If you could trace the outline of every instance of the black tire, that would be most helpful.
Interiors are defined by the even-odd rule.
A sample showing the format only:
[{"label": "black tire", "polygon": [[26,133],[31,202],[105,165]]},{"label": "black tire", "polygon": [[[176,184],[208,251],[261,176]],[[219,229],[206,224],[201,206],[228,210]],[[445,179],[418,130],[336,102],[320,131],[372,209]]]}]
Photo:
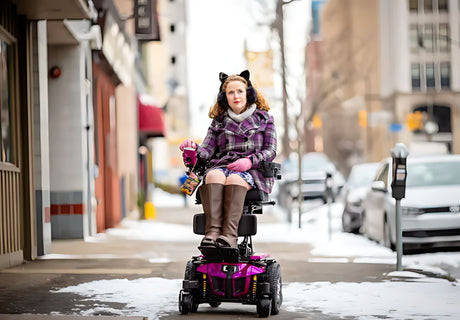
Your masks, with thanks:
[{"label": "black tire", "polygon": [[370,239],[370,237],[367,232],[366,227],[366,215],[365,211],[362,211],[361,222],[360,233],[365,237],[369,239]]},{"label": "black tire", "polygon": [[179,311],[182,315],[186,315],[187,314],[191,311],[192,305],[192,300],[190,295],[185,295],[183,291],[181,290],[179,295],[179,299],[178,303]]},{"label": "black tire", "polygon": [[[196,269],[192,261],[188,261],[186,267],[184,277],[185,280],[196,280]],[[191,293],[190,291],[190,301],[189,312],[196,312],[198,309],[199,304],[194,302],[195,298],[193,297],[194,293],[195,293],[193,289]]]},{"label": "black tire", "polygon": [[184,278],[186,280],[196,280],[196,272],[195,267],[192,261],[191,260],[187,262],[185,271]]},{"label": "black tire", "polygon": [[209,305],[213,308],[218,308],[216,307],[220,306],[221,302],[217,302],[213,301],[214,302],[209,302]]},{"label": "black tire", "polygon": [[386,216],[384,222],[383,239],[384,245],[394,251],[395,249],[395,245],[392,243],[391,238],[391,228],[389,223],[388,222]]},{"label": "black tire", "polygon": [[344,211],[342,214],[342,228],[344,232],[351,232],[351,228],[350,228],[349,224],[346,223],[346,219],[347,213]]},{"label": "black tire", "polygon": [[271,312],[272,303],[271,299],[267,298],[262,298],[258,301],[257,306],[257,313],[260,317],[264,317],[265,318],[269,316]]},{"label": "black tire", "polygon": [[270,290],[272,298],[271,314],[276,316],[279,312],[283,300],[282,289],[282,285],[281,268],[278,263],[274,263],[268,266],[268,274],[270,285]]}]

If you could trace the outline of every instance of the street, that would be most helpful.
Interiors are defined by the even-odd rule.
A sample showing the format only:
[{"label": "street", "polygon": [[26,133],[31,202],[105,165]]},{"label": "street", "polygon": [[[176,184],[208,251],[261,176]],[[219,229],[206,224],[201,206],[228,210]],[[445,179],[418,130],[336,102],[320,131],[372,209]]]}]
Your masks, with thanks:
[{"label": "street", "polygon": [[[191,225],[192,214],[200,211],[196,205],[189,208],[175,207],[157,207],[157,218],[153,221],[133,221],[86,240],[53,241],[53,253],[38,260],[0,271],[0,319],[27,319],[17,314],[31,314],[29,319],[35,319],[33,314],[54,315],[106,316],[121,317],[144,317],[148,319],[181,319],[192,317],[203,319],[244,319],[257,317],[255,306],[225,303],[216,308],[200,304],[198,312],[186,316],[180,315],[177,309],[177,296],[183,279],[185,264],[190,257],[198,254],[197,245],[201,236],[193,235]],[[254,239],[255,252],[269,252],[281,264],[284,296],[284,301],[277,319],[342,319],[341,314],[325,313],[319,308],[296,306],[296,299],[309,300],[309,295],[299,297],[299,293],[305,293],[326,284],[339,286],[356,284],[377,285],[391,281],[389,274],[395,270],[393,258],[373,263],[360,257],[337,257],[314,255],[312,243],[281,241],[273,235],[273,242],[267,241],[266,236],[260,240]],[[279,215],[273,214],[275,207],[258,217],[260,233],[271,232],[270,227],[283,224]],[[167,235],[159,235],[161,228],[172,239],[177,238],[177,242],[169,240]],[[307,227],[302,230],[292,230],[291,235],[308,231]],[[359,319],[350,315],[347,319]],[[153,234],[150,229],[159,230]],[[124,294],[125,300],[118,298]],[[166,239],[157,240],[160,236]]]}]

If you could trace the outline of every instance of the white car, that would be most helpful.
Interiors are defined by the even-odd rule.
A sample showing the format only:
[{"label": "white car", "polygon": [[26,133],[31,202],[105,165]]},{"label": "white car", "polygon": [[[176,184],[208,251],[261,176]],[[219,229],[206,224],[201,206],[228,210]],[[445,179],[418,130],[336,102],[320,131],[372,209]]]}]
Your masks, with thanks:
[{"label": "white car", "polygon": [[302,172],[301,176],[302,180],[299,193],[299,166],[297,154],[291,154],[290,158],[285,161],[282,166],[282,179],[279,184],[279,204],[285,208],[290,208],[292,202],[297,200],[301,195],[303,200],[322,199],[325,204],[328,200],[328,194],[326,186],[326,180],[329,173],[331,180],[331,200],[334,202],[345,182],[345,179],[328,157],[326,154],[318,152],[309,152],[302,156]]},{"label": "white car", "polygon": [[[405,198],[401,200],[402,237],[404,249],[443,247],[460,244],[460,155],[439,155],[441,156],[407,157],[407,174]],[[382,242],[388,247],[394,249],[396,236],[395,217],[395,200],[392,196],[391,186],[392,178],[392,159],[388,158],[381,162],[376,177],[363,202],[363,221],[362,232],[369,238]]]}]

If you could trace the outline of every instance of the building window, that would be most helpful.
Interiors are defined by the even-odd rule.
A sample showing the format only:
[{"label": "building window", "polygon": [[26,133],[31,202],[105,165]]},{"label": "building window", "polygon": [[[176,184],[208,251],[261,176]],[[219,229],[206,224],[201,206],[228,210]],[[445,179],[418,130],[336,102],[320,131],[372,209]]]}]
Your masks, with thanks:
[{"label": "building window", "polygon": [[425,67],[426,67],[426,87],[429,88],[435,88],[435,72],[434,63],[427,63]]},{"label": "building window", "polygon": [[427,13],[432,13],[433,9],[433,0],[424,0],[424,12]]},{"label": "building window", "polygon": [[418,0],[409,0],[409,10],[412,12],[417,12],[418,10]]},{"label": "building window", "polygon": [[11,98],[12,82],[12,75],[11,70],[12,62],[12,47],[4,41],[0,39],[0,131],[1,135],[0,148],[0,162],[13,162],[13,149],[12,126],[12,102]]},{"label": "building window", "polygon": [[176,25],[172,24],[171,23],[170,28],[171,33],[174,33],[175,31],[175,26]]},{"label": "building window", "polygon": [[410,25],[410,42],[411,52],[418,52],[418,51],[420,47],[421,46],[419,37],[420,37],[418,25],[414,24]]},{"label": "building window", "polygon": [[414,64],[411,64],[411,71],[412,85],[412,89],[417,91],[420,90],[421,86],[420,69],[420,64],[416,63],[412,63]]},{"label": "building window", "polygon": [[431,24],[425,24],[424,27],[423,41],[423,45],[424,49],[430,52],[433,52],[434,50],[433,31],[433,25]]},{"label": "building window", "polygon": [[438,0],[438,8],[439,12],[448,12],[448,0]]},{"label": "building window", "polygon": [[176,57],[175,56],[171,56],[171,64],[175,64],[176,62]]},{"label": "building window", "polygon": [[443,52],[449,51],[450,47],[449,37],[450,39],[449,32],[449,25],[447,24],[440,24],[439,27],[439,32],[438,41],[439,49],[442,53]]},{"label": "building window", "polygon": [[449,62],[445,62],[440,64],[440,68],[441,84],[441,89],[449,89],[450,87],[450,64]]}]

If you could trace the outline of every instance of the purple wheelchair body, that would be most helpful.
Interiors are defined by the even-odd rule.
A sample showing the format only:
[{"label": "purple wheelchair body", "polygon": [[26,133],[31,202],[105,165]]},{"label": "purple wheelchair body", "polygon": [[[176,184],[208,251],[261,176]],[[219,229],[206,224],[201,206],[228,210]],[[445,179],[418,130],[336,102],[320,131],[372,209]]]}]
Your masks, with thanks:
[{"label": "purple wheelchair body", "polygon": [[[201,255],[192,257],[187,263],[182,287],[180,291],[178,304],[180,313],[185,314],[197,311],[200,304],[208,304],[212,307],[217,307],[223,302],[232,302],[252,305],[256,305],[257,314],[262,317],[278,314],[282,303],[282,291],[281,266],[268,254],[255,254],[253,250],[252,236],[257,233],[257,214],[263,214],[263,206],[276,204],[270,200],[267,193],[257,189],[250,189],[246,195],[243,213],[238,227],[239,242],[236,248],[219,248],[218,253],[210,257]],[[194,233],[204,235],[206,219],[203,213],[194,215],[193,224]],[[275,163],[265,163],[263,169],[264,176],[270,176],[280,180],[280,165]],[[201,205],[200,193],[196,192],[196,203]]]}]

